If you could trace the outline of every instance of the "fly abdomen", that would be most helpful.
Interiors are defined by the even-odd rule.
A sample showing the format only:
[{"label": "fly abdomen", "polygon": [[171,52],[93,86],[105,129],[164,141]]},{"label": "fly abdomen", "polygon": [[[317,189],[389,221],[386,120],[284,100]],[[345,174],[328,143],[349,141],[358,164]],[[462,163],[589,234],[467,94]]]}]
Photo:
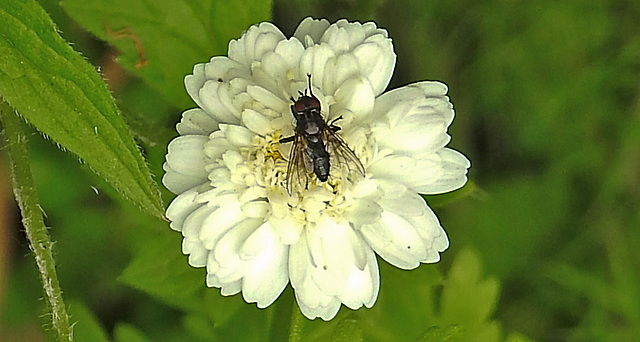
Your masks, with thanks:
[{"label": "fly abdomen", "polygon": [[321,140],[316,143],[309,143],[308,146],[309,159],[311,160],[313,171],[320,181],[323,182],[327,181],[329,175],[330,165],[329,160],[329,156],[324,145]]}]

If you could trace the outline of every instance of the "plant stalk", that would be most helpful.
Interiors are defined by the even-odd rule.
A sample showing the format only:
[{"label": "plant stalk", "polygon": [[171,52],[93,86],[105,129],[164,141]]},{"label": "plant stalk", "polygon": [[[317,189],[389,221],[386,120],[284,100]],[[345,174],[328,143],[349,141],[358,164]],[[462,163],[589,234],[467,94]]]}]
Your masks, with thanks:
[{"label": "plant stalk", "polygon": [[26,134],[24,130],[24,124],[9,105],[5,102],[0,100],[0,118],[4,128],[4,133],[8,148],[14,194],[20,208],[26,236],[34,256],[41,279],[45,295],[51,311],[52,326],[55,333],[57,341],[73,341],[73,335],[58,279],[52,252],[53,244],[44,223],[42,213],[30,168]]}]

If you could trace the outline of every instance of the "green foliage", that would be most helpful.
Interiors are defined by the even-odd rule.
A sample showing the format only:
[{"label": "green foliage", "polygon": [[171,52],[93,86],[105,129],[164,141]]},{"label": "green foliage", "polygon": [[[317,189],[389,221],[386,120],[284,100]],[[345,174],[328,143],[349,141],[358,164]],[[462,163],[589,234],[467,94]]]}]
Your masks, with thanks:
[{"label": "green foliage", "polygon": [[122,53],[119,62],[130,72],[138,76],[175,106],[182,109],[193,107],[193,103],[184,89],[183,80],[185,75],[192,72],[194,64],[208,61],[212,56],[225,54],[229,40],[240,36],[243,31],[253,24],[268,20],[271,2],[263,0],[237,1],[184,0],[176,1],[152,1],[130,0],[97,1],[65,0],[61,4],[69,14],[87,30],[118,48]]},{"label": "green foliage", "polygon": [[104,82],[92,66],[68,45],[57,33],[53,22],[35,1],[11,1],[3,1],[0,8],[0,93],[4,99],[41,132],[52,139],[63,148],[72,152],[126,197],[148,213],[160,217],[163,211],[157,186],[151,179],[148,169],[124,122],[120,117],[114,101]]},{"label": "green foliage", "polygon": [[92,312],[86,306],[82,301],[68,301],[69,305],[69,310],[71,314],[71,321],[74,322],[73,327],[73,334],[74,340],[79,341],[104,342],[110,341],[109,340],[106,333],[102,328]]},{"label": "green foliage", "polygon": [[116,342],[149,342],[150,340],[140,331],[133,326],[126,324],[119,324],[115,329],[115,334],[114,332]]}]

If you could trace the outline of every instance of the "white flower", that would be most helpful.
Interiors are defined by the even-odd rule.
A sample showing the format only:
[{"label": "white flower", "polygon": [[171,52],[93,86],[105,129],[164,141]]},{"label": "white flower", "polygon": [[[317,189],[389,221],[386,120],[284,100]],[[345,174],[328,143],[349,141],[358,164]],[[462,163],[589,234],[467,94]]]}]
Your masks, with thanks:
[{"label": "white flower", "polygon": [[[454,190],[464,185],[470,162],[461,154],[445,147],[451,139],[446,132],[455,115],[445,85],[437,82],[420,82],[382,94],[392,75],[396,57],[386,31],[371,23],[352,23],[342,20],[330,25],[328,21],[308,18],[302,21],[292,37],[287,39],[271,22],[250,27],[239,39],[230,41],[228,55],[214,57],[207,63],[195,65],[193,73],[185,78],[186,89],[199,108],[186,110],[176,130],[181,134],[168,145],[163,182],[168,189],[177,195],[166,211],[172,227],[184,235],[182,252],[189,255],[189,265],[207,268],[206,286],[221,288],[222,295],[242,294],[245,300],[263,308],[272,304],[290,281],[302,313],[309,318],[333,319],[342,304],[352,309],[372,306],[376,300],[380,285],[376,254],[399,268],[410,269],[439,260],[439,253],[448,248],[448,239],[437,218],[418,193],[433,194]],[[311,75],[312,92],[320,101],[322,114],[327,122],[337,118],[338,134],[355,153],[365,169],[365,177],[351,177],[345,167],[332,165],[329,179],[323,183],[311,174],[307,189],[301,188],[289,195],[286,188],[287,161],[292,144],[279,141],[293,135],[296,123],[291,110],[292,100],[307,90],[307,75]]]}]

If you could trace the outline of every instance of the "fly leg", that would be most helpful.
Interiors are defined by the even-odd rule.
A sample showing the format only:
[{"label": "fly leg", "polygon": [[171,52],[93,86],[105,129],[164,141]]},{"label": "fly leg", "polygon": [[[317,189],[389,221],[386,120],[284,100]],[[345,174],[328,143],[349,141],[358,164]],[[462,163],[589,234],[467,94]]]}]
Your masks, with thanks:
[{"label": "fly leg", "polygon": [[330,122],[329,122],[328,126],[333,132],[337,132],[337,131],[341,130],[341,127],[335,125],[335,121],[336,122],[344,117],[340,116],[334,119]]},{"label": "fly leg", "polygon": [[280,143],[282,144],[291,142],[295,140],[295,135],[292,136],[280,139],[279,142]]}]

